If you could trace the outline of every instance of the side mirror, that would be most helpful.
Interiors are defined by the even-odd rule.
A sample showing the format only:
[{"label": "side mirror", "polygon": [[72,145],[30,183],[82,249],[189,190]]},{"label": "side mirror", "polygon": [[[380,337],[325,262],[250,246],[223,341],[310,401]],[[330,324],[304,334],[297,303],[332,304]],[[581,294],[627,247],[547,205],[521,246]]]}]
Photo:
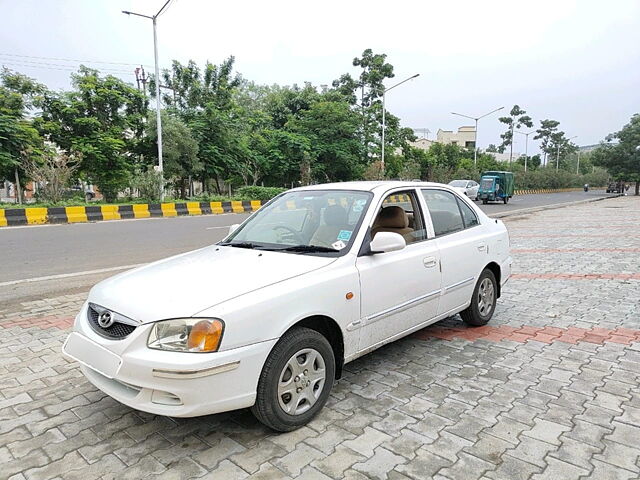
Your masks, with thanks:
[{"label": "side mirror", "polygon": [[391,232],[378,232],[370,244],[370,250],[372,254],[384,253],[401,250],[406,247],[406,240],[399,234]]},{"label": "side mirror", "polygon": [[229,227],[229,231],[228,235],[230,235],[240,227],[240,224],[234,224]]}]

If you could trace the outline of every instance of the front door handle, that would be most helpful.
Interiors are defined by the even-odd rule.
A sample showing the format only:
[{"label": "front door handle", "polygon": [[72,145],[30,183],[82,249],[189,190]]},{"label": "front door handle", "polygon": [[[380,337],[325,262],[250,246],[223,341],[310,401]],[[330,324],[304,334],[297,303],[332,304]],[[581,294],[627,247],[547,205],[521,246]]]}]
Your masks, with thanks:
[{"label": "front door handle", "polygon": [[437,265],[437,261],[435,257],[426,257],[423,259],[423,263],[426,268],[431,268],[436,266]]}]

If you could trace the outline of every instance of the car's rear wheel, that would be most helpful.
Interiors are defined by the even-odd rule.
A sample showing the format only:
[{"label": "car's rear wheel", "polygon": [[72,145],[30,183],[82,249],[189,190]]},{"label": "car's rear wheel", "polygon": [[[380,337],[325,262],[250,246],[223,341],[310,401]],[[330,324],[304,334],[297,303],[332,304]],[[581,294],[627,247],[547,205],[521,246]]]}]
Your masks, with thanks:
[{"label": "car's rear wheel", "polygon": [[482,326],[489,322],[494,312],[497,301],[497,283],[493,273],[490,269],[485,269],[480,276],[474,289],[470,306],[459,314],[465,323],[471,326]]},{"label": "car's rear wheel", "polygon": [[259,379],[256,402],[251,410],[259,421],[274,430],[281,432],[292,431],[308,423],[322,408],[326,402],[331,390],[335,376],[335,360],[332,348],[326,338],[316,331],[306,328],[294,328],[285,334],[275,346],[266,361]]}]

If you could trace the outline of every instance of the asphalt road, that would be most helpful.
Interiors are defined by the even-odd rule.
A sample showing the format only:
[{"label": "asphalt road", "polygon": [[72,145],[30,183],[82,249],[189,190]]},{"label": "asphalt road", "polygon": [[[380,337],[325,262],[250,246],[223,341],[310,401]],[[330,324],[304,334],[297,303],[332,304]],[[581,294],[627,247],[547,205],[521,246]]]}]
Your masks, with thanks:
[{"label": "asphalt road", "polygon": [[[220,240],[227,234],[229,225],[242,222],[249,214],[226,214],[191,217],[159,218],[78,224],[11,227],[0,228],[0,250],[2,257],[0,264],[0,304],[12,303],[85,290],[102,279],[131,267],[211,244]],[[489,215],[503,212],[606,196],[605,191],[590,191],[516,196],[506,205],[499,203],[484,205],[477,203]]]}]

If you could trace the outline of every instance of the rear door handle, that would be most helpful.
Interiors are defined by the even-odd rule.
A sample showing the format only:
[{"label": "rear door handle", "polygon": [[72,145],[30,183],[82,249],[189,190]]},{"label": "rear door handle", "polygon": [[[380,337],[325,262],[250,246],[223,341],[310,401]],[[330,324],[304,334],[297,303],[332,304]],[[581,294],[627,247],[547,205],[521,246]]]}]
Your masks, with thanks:
[{"label": "rear door handle", "polygon": [[478,244],[477,247],[478,250],[482,252],[486,251],[487,249],[487,245],[485,244]]},{"label": "rear door handle", "polygon": [[423,263],[426,268],[431,268],[436,266],[437,265],[437,261],[435,257],[426,257],[423,259]]}]

